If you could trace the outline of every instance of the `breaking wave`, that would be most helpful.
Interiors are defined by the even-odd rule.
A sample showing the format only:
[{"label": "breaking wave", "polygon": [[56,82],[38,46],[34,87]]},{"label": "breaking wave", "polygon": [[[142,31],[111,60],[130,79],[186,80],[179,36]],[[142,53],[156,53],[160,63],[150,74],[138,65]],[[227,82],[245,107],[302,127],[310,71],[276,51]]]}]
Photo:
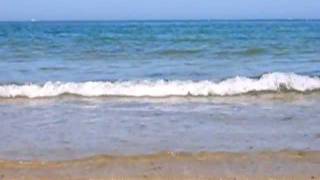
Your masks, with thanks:
[{"label": "breaking wave", "polygon": [[114,82],[93,82],[93,81],[77,83],[73,82],[47,82],[41,85],[37,84],[32,84],[18,85],[12,84],[0,86],[0,97],[5,98],[26,97],[30,98],[47,97],[53,97],[65,94],[69,94],[89,97],[106,96],[122,96],[141,97],[146,96],[155,97],[178,96],[229,96],[249,93],[252,92],[262,92],[266,91],[277,92],[290,91],[305,92],[317,90],[320,90],[320,78],[301,75],[293,73],[284,73],[276,72],[262,75],[260,78],[251,78],[238,76],[236,77],[217,82],[207,80],[201,81],[183,81],[177,80],[171,81],[159,80],[155,81],[145,80],[134,81]]}]

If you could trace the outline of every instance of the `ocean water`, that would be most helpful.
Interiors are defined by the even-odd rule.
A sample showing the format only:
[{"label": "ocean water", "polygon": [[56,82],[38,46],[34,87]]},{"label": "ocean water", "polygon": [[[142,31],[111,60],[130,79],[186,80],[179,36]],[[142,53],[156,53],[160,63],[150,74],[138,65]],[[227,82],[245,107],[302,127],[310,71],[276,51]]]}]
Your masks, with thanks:
[{"label": "ocean water", "polygon": [[68,159],[100,154],[147,154],[165,151],[194,152],[287,150],[320,150],[320,132],[317,128],[320,124],[320,20],[270,20],[260,21],[171,21],[41,22],[0,22],[0,159]]}]

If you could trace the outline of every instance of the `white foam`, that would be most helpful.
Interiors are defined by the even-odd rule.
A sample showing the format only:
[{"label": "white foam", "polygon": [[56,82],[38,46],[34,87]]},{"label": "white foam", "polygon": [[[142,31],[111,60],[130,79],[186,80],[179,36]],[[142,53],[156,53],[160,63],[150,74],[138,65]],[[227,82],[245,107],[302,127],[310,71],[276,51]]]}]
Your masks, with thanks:
[{"label": "white foam", "polygon": [[255,79],[244,77],[236,77],[219,82],[207,81],[166,81],[162,80],[154,81],[138,81],[116,82],[85,82],[81,83],[67,82],[48,82],[42,85],[33,84],[19,85],[6,85],[0,86],[0,97],[8,98],[21,97],[35,98],[40,97],[52,97],[64,94],[69,94],[92,97],[97,96],[131,96],[135,97],[148,96],[154,97],[175,96],[209,96],[213,95],[222,96],[228,96],[242,94],[250,92],[271,91],[277,92],[281,90],[292,90],[301,92],[319,90],[320,88],[320,81],[319,77],[312,77],[299,75],[292,73],[269,73],[263,75],[260,79]]}]

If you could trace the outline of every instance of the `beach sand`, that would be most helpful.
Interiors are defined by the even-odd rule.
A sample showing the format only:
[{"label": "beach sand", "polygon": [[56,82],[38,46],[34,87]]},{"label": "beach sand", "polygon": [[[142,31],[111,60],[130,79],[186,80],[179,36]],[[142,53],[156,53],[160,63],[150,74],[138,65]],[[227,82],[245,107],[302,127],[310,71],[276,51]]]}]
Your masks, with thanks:
[{"label": "beach sand", "polygon": [[320,152],[284,151],[278,152],[260,152],[228,153],[223,152],[209,153],[205,152],[196,154],[184,153],[176,153],[168,152],[151,155],[123,156],[111,156],[103,155],[77,160],[51,162],[37,161],[10,161],[4,160],[0,161],[0,180],[7,179],[13,180],[18,179],[39,179],[43,180],[64,179],[74,179],[78,180],[87,179],[233,179],[319,179],[320,175]]}]

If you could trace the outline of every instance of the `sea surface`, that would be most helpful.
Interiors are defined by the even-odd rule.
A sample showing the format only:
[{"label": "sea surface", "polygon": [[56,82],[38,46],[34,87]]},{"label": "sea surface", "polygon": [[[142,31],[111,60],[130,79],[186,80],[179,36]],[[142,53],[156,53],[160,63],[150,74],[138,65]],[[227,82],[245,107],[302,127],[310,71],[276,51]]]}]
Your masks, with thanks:
[{"label": "sea surface", "polygon": [[294,150],[313,151],[320,151],[320,20],[293,20],[209,21],[102,21],[36,22],[0,22],[0,159],[26,160],[41,159],[50,160],[73,159],[102,154],[120,155],[139,154],[150,154],[162,152],[233,152]]}]

